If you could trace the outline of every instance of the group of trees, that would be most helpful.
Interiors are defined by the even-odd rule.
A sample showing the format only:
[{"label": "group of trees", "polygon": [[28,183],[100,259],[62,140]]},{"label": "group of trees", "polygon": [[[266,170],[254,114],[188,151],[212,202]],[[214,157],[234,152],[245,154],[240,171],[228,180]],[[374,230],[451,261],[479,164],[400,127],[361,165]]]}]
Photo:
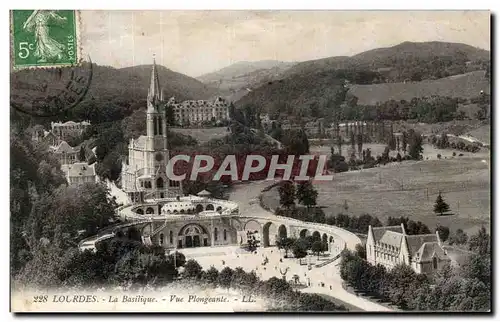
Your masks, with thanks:
[{"label": "group of trees", "polygon": [[346,307],[337,305],[315,294],[302,293],[294,290],[291,285],[283,279],[273,277],[265,281],[260,280],[254,271],[246,272],[240,267],[233,269],[225,266],[220,272],[213,266],[206,270],[202,270],[202,268],[195,260],[189,260],[184,267],[184,276],[194,283],[214,287],[218,287],[235,289],[243,291],[247,295],[264,297],[269,300],[267,309],[273,311],[347,311]]},{"label": "group of trees", "polygon": [[450,142],[447,134],[443,132],[440,136],[433,135],[429,138],[429,142],[437,148],[442,149],[454,149],[474,153],[478,152],[481,148],[481,144],[475,142],[471,143],[466,143],[462,140],[454,141]]},{"label": "group of trees", "polygon": [[322,240],[320,235],[315,234],[307,236],[298,238],[285,237],[277,238],[276,244],[279,249],[283,249],[285,252],[285,258],[288,258],[288,254],[291,249],[293,256],[297,259],[301,259],[307,256],[309,250],[314,254],[315,254],[319,257],[320,254],[328,250],[328,241]]},{"label": "group of trees", "polygon": [[[447,266],[433,276],[428,276],[415,273],[409,266],[399,265],[388,271],[385,267],[379,264],[375,266],[369,263],[361,257],[346,250],[342,255],[340,267],[342,279],[358,291],[389,301],[405,310],[456,311],[489,311],[491,307],[491,296],[490,253],[478,253],[470,256],[462,267],[454,268]],[[489,243],[490,237],[485,231],[480,232],[472,237],[484,246]]]},{"label": "group of trees", "polygon": [[317,198],[318,194],[311,181],[304,181],[300,182],[296,185],[293,181],[284,181],[279,185],[278,190],[280,197],[280,205],[286,208],[290,208],[295,206],[295,200],[299,200],[297,201],[308,208],[316,206]]}]

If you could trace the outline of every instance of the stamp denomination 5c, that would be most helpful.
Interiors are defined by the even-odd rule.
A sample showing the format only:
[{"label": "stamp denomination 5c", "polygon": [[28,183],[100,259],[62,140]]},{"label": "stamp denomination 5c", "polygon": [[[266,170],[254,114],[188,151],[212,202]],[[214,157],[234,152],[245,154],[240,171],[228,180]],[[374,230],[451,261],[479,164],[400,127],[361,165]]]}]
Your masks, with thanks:
[{"label": "stamp denomination 5c", "polygon": [[11,50],[13,67],[16,68],[34,67],[71,66],[76,65],[79,60],[78,47],[78,16],[76,10],[13,10],[11,16],[12,46]]}]

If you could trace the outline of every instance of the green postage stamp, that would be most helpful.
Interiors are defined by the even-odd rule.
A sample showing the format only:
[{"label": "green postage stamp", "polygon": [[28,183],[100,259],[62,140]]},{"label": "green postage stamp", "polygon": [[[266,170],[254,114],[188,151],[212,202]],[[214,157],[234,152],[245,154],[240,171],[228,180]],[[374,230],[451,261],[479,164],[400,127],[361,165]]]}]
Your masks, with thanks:
[{"label": "green postage stamp", "polygon": [[13,67],[17,69],[29,67],[55,67],[76,65],[80,59],[78,50],[79,46],[78,41],[78,18],[77,11],[73,10],[13,10],[11,13],[12,51],[11,49]]}]

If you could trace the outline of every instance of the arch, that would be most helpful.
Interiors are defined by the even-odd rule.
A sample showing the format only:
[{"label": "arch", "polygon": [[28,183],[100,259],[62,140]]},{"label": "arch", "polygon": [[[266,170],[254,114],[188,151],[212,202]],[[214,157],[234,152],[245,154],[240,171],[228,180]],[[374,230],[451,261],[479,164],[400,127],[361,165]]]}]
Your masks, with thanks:
[{"label": "arch", "polygon": [[199,204],[197,204],[196,207],[196,212],[199,213],[203,211],[204,210],[203,205]]},{"label": "arch", "polygon": [[146,210],[146,214],[154,214],[154,209],[152,207],[148,207]]},{"label": "arch", "polygon": [[214,206],[215,205],[209,204],[208,204],[205,209],[208,211],[213,211],[215,209]]},{"label": "arch", "polygon": [[216,210],[218,213],[222,213],[222,207],[220,206],[219,205],[216,209]]},{"label": "arch", "polygon": [[309,233],[308,229],[302,229],[299,234],[300,238],[304,238],[308,236],[309,234]]},{"label": "arch", "polygon": [[322,236],[322,242],[324,243],[328,243],[328,237],[326,233],[325,232]]},{"label": "arch", "polygon": [[278,231],[278,235],[280,239],[283,238],[287,238],[287,231],[286,226],[282,224],[282,225],[279,226]]},{"label": "arch", "polygon": [[275,224],[271,222],[267,222],[263,227],[263,237],[262,235],[263,242],[263,246],[265,247],[274,246],[276,243],[277,228]]},{"label": "arch", "polygon": [[329,238],[329,242],[332,243],[334,240],[333,236],[330,236]]},{"label": "arch", "polygon": [[144,210],[140,208],[136,210],[136,213],[142,215],[144,215]]},{"label": "arch", "polygon": [[178,210],[174,209],[176,210],[173,210],[173,212],[174,214],[178,213]]},{"label": "arch", "polygon": [[182,227],[179,231],[179,244],[187,248],[205,246],[209,246],[209,235],[207,229],[201,225],[196,223],[189,223]]},{"label": "arch", "polygon": [[161,177],[159,177],[156,181],[156,187],[159,188],[164,188],[164,179]]},{"label": "arch", "polygon": [[247,221],[244,226],[244,230],[247,231],[256,231],[260,232],[261,228],[261,224],[257,221],[253,219],[252,219],[248,221]]},{"label": "arch", "polygon": [[312,235],[314,241],[319,241],[317,240],[321,241],[321,236],[319,232],[318,231],[314,231]]},{"label": "arch", "polygon": [[186,213],[185,212],[184,208],[183,210],[182,208],[179,212],[182,214]]}]

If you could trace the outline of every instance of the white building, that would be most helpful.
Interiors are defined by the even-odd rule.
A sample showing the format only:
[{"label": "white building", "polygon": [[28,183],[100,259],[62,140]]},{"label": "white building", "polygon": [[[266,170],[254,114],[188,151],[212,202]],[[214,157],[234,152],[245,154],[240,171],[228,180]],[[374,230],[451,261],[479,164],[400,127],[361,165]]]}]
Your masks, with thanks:
[{"label": "white building", "polygon": [[399,226],[373,227],[370,224],[367,238],[366,247],[366,253],[367,259],[372,265],[380,264],[390,269],[399,264],[404,264],[408,265],[417,273],[421,273],[426,274],[435,272],[451,262],[446,252],[442,247],[438,233],[433,234],[413,235],[407,235],[404,228],[403,223]]},{"label": "white building", "polygon": [[229,105],[222,97],[217,97],[214,101],[198,100],[189,100],[181,102],[177,102],[173,96],[167,103],[167,106],[172,108],[176,123],[180,125],[193,124],[199,124],[203,122],[218,121],[224,121],[229,120]]},{"label": "white building", "polygon": [[154,62],[151,77],[151,81],[147,99],[147,131],[146,136],[141,136],[135,140],[131,138],[128,148],[129,152],[127,165],[125,163],[122,172],[122,182],[123,188],[132,202],[138,202],[144,199],[183,196],[181,182],[168,180],[166,173],[166,167],[169,159],[169,155],[167,133],[167,123],[165,109],[165,103],[162,97],[155,63]]},{"label": "white building", "polygon": [[87,128],[91,125],[90,122],[85,121],[81,122],[68,121],[64,123],[60,122],[51,122],[51,132],[61,140],[66,140],[72,137],[76,137],[82,135]]},{"label": "white building", "polygon": [[70,164],[74,163],[79,162],[78,158],[79,154],[79,148],[75,148],[70,146],[66,141],[62,141],[56,146],[51,146],[50,148],[53,153],[59,161],[61,165]]},{"label": "white building", "polygon": [[70,185],[77,185],[90,182],[95,183],[97,180],[95,169],[95,164],[89,165],[86,163],[74,163],[72,164],[65,164],[61,166],[62,171],[65,173],[66,179]]}]

